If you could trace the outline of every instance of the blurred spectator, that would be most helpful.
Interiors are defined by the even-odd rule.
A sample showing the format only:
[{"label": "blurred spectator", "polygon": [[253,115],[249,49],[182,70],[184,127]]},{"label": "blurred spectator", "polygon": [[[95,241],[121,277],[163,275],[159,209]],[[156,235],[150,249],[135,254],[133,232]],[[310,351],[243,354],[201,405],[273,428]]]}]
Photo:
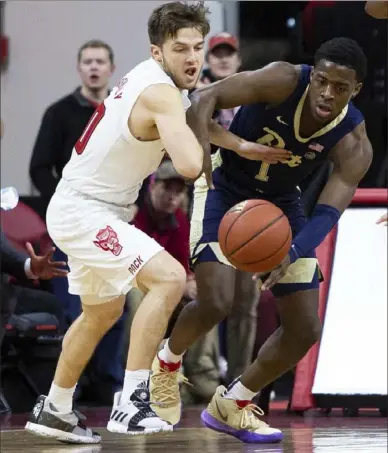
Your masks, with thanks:
[{"label": "blurred spectator", "polygon": [[[87,42],[80,47],[77,57],[77,69],[82,83],[76,90],[49,106],[44,114],[34,147],[30,165],[30,177],[44,200],[46,207],[54,192],[63,170],[71,156],[72,150],[98,105],[108,96],[110,79],[115,68],[113,50],[108,44],[99,40],[93,40]],[[83,398],[104,404],[110,404],[113,398],[113,394],[121,388],[124,374],[124,369],[120,360],[124,331],[124,314],[106,335],[98,346],[80,382],[76,392],[76,398]],[[55,279],[52,283],[54,292],[64,304],[66,319],[69,325],[78,317],[81,311],[81,302],[79,296],[68,294],[68,281]],[[55,255],[56,259],[67,262],[67,256],[57,248]]]},{"label": "blurred spectator", "polygon": [[[237,73],[241,65],[241,61],[239,51],[239,44],[236,37],[226,32],[213,36],[209,41],[207,54],[206,58],[208,66],[203,72],[202,76],[197,85],[197,88],[225,78]],[[232,109],[215,110],[213,117],[216,121],[227,129],[228,129],[238,108]]]},{"label": "blurred spectator", "polygon": [[96,108],[108,95],[110,78],[115,68],[113,51],[109,45],[100,40],[92,40],[82,45],[78,52],[78,58],[77,69],[81,79],[81,86],[74,91],[48,107],[44,114],[34,147],[30,164],[30,175],[34,184],[47,204],[51,198],[61,177],[63,169],[70,158],[73,147],[83,131]]},{"label": "blurred spectator", "polygon": [[[183,208],[186,195],[186,186],[184,178],[176,172],[171,161],[165,160],[151,179],[149,190],[146,194],[143,205],[139,209],[133,223],[138,228],[157,241],[169,253],[183,265],[187,274],[186,289],[182,300],[171,317],[165,336],[170,336],[171,330],[180,311],[186,303],[196,298],[197,290],[195,279],[189,268],[189,221],[186,213]],[[194,386],[187,389],[196,393],[193,398],[202,398],[205,393],[205,400],[211,397],[219,383],[217,336],[213,333],[206,335],[210,339],[204,342],[200,341],[189,350],[185,355],[183,364],[186,376]],[[133,289],[129,295],[130,318],[132,319],[142,299],[142,294]]]}]

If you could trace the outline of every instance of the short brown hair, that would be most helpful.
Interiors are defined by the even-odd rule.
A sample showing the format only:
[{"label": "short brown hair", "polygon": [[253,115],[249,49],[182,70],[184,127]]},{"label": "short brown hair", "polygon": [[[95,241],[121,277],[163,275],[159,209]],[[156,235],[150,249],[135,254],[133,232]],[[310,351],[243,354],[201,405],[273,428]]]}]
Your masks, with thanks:
[{"label": "short brown hair", "polygon": [[148,22],[148,31],[150,43],[154,45],[160,46],[169,38],[174,38],[179,30],[183,28],[195,28],[199,30],[204,37],[210,32],[210,25],[207,16],[210,12],[208,8],[204,6],[203,2],[199,2],[195,5],[190,5],[183,2],[171,2],[160,6],[153,11]]},{"label": "short brown hair", "polygon": [[78,51],[77,58],[78,58],[78,62],[80,62],[83,50],[87,49],[88,48],[103,48],[107,50],[111,64],[114,64],[114,53],[112,48],[105,42],[104,41],[95,39],[96,40],[92,40],[88,41],[81,46]]}]

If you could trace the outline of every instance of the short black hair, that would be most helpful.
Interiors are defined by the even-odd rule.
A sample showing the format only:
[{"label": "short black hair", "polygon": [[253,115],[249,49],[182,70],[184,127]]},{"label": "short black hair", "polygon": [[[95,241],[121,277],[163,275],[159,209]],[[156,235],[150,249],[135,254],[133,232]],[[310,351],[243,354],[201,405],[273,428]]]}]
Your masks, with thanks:
[{"label": "short black hair", "polygon": [[367,74],[367,60],[363,51],[357,42],[352,39],[344,37],[339,37],[330,40],[322,44],[315,54],[315,66],[320,61],[324,59],[339,65],[355,70],[358,82],[364,80]]},{"label": "short black hair", "polygon": [[161,47],[168,38],[175,38],[179,30],[183,28],[195,28],[199,30],[204,37],[209,33],[210,25],[207,15],[211,12],[208,8],[204,6],[204,2],[200,1],[196,4],[189,4],[185,2],[176,1],[174,2],[166,3],[154,9],[148,21],[148,33],[151,44]]}]

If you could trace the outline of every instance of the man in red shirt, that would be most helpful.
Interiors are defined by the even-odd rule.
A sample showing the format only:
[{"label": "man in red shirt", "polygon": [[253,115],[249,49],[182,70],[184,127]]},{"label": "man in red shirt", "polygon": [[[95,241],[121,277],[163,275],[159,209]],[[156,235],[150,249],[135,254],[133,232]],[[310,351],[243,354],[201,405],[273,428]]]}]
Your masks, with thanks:
[{"label": "man in red shirt", "polygon": [[152,179],[144,204],[138,211],[133,222],[135,226],[157,241],[162,247],[183,265],[188,275],[190,274],[189,265],[189,221],[186,213],[182,208],[185,201],[186,191],[186,186],[184,178],[176,172],[171,161],[167,160],[162,163]]}]

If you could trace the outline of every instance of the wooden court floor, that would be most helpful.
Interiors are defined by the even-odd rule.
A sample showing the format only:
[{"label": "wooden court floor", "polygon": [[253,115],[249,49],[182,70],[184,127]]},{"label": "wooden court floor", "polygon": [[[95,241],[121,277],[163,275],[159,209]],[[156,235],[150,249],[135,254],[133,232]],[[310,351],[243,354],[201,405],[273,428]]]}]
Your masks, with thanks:
[{"label": "wooden court floor", "polygon": [[0,449],[1,453],[21,452],[32,453],[95,453],[99,452],[156,453],[269,453],[387,453],[387,419],[370,412],[355,418],[344,418],[341,413],[334,413],[328,417],[315,414],[309,414],[302,417],[289,416],[282,412],[272,414],[268,421],[274,426],[281,428],[285,435],[283,442],[276,444],[261,445],[253,444],[244,444],[229,436],[217,433],[201,426],[199,408],[186,409],[180,424],[173,433],[144,436],[129,437],[110,433],[105,428],[109,410],[96,408],[82,411],[88,416],[88,425],[95,428],[102,436],[102,444],[98,446],[67,446],[54,441],[33,436],[23,430],[27,416],[18,414],[0,418],[1,426]]}]

